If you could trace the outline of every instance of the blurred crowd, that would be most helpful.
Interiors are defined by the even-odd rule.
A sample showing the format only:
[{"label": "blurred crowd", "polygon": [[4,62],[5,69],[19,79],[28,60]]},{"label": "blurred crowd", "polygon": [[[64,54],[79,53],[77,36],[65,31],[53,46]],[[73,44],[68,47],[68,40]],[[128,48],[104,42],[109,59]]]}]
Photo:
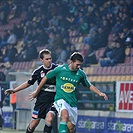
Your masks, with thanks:
[{"label": "blurred crowd", "polygon": [[[24,61],[31,61],[38,58],[38,52],[37,48],[43,46],[53,51],[53,62],[61,64],[66,63],[68,58],[73,51],[79,51],[84,54],[85,60],[83,65],[88,66],[91,64],[97,64],[99,60],[95,54],[95,50],[105,47],[105,51],[102,56],[100,62],[100,66],[113,66],[118,64],[116,63],[123,63],[125,59],[125,51],[126,47],[131,47],[132,42],[131,37],[132,39],[133,28],[130,26],[133,21],[132,6],[130,0],[20,0],[22,1],[14,0],[1,0],[0,5],[0,28],[4,25],[8,25],[14,19],[21,19],[18,23],[12,25],[12,28],[5,30],[0,30],[0,56],[1,68],[5,62],[9,62],[12,64],[17,61],[19,62]],[[84,38],[82,43],[80,49],[77,50],[76,46],[71,41],[70,36],[70,32],[72,32],[75,31],[75,37],[83,36]],[[18,49],[18,42],[21,42],[21,45]]]}]

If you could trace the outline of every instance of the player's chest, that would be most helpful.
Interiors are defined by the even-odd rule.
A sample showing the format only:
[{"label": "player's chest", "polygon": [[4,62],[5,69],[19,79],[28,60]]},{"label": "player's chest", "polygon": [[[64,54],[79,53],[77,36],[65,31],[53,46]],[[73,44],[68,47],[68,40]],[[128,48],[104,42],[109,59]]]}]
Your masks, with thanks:
[{"label": "player's chest", "polygon": [[67,73],[63,72],[65,73],[61,73],[58,75],[58,79],[64,82],[66,82],[76,84],[80,81],[81,77],[78,73],[74,73],[68,72]]}]

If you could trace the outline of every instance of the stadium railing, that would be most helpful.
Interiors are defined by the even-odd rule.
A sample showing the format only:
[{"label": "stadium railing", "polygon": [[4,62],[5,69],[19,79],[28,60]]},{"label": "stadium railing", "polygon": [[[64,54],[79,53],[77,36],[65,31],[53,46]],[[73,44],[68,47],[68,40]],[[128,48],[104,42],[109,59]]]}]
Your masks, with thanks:
[{"label": "stadium railing", "polygon": [[78,94],[78,104],[79,110],[102,110],[111,111],[115,111],[116,95],[115,97],[116,93],[115,89],[116,82],[92,82],[93,85],[97,87],[101,91],[106,93],[109,99],[107,101],[102,98],[104,97],[99,97],[98,95],[89,90],[87,89],[89,88],[83,87],[81,84],[79,88],[80,88]]}]

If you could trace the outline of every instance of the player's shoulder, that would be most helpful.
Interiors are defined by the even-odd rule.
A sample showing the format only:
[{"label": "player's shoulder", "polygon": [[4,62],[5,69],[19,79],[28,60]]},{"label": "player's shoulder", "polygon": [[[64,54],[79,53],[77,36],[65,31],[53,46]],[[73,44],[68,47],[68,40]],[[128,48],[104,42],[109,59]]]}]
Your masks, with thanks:
[{"label": "player's shoulder", "polygon": [[65,66],[64,64],[62,65],[58,64],[56,68],[54,69],[59,70],[60,68],[60,70],[66,67]]},{"label": "player's shoulder", "polygon": [[40,66],[35,69],[34,69],[33,73],[36,73],[42,71],[43,68],[44,70],[43,65],[42,65]]},{"label": "player's shoulder", "polygon": [[80,68],[78,71],[78,73],[80,73],[82,75],[86,75],[84,71]]},{"label": "player's shoulder", "polygon": [[57,68],[58,64],[52,63],[51,66],[55,68],[56,66]]},{"label": "player's shoulder", "polygon": [[66,64],[61,64],[63,65],[59,65],[57,66],[64,69],[69,65]]}]

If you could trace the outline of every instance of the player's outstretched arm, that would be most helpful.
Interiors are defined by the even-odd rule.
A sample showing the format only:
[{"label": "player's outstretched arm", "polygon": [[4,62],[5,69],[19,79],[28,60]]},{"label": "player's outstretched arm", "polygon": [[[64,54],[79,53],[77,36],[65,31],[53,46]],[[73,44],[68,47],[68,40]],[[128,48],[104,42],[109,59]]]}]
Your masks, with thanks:
[{"label": "player's outstretched arm", "polygon": [[5,90],[4,94],[5,92],[5,95],[9,95],[17,92],[27,88],[31,85],[28,84],[28,82],[24,82],[24,83],[17,87],[13,89],[9,89]]},{"label": "player's outstretched arm", "polygon": [[38,94],[43,86],[46,82],[47,80],[46,75],[41,81],[39,85],[38,86],[35,91],[34,91],[29,94],[29,98],[31,101],[34,100],[34,99]]},{"label": "player's outstretched arm", "polygon": [[94,92],[100,96],[102,96],[105,100],[109,100],[108,99],[107,95],[96,88],[95,86],[91,85],[90,88],[90,90]]}]

